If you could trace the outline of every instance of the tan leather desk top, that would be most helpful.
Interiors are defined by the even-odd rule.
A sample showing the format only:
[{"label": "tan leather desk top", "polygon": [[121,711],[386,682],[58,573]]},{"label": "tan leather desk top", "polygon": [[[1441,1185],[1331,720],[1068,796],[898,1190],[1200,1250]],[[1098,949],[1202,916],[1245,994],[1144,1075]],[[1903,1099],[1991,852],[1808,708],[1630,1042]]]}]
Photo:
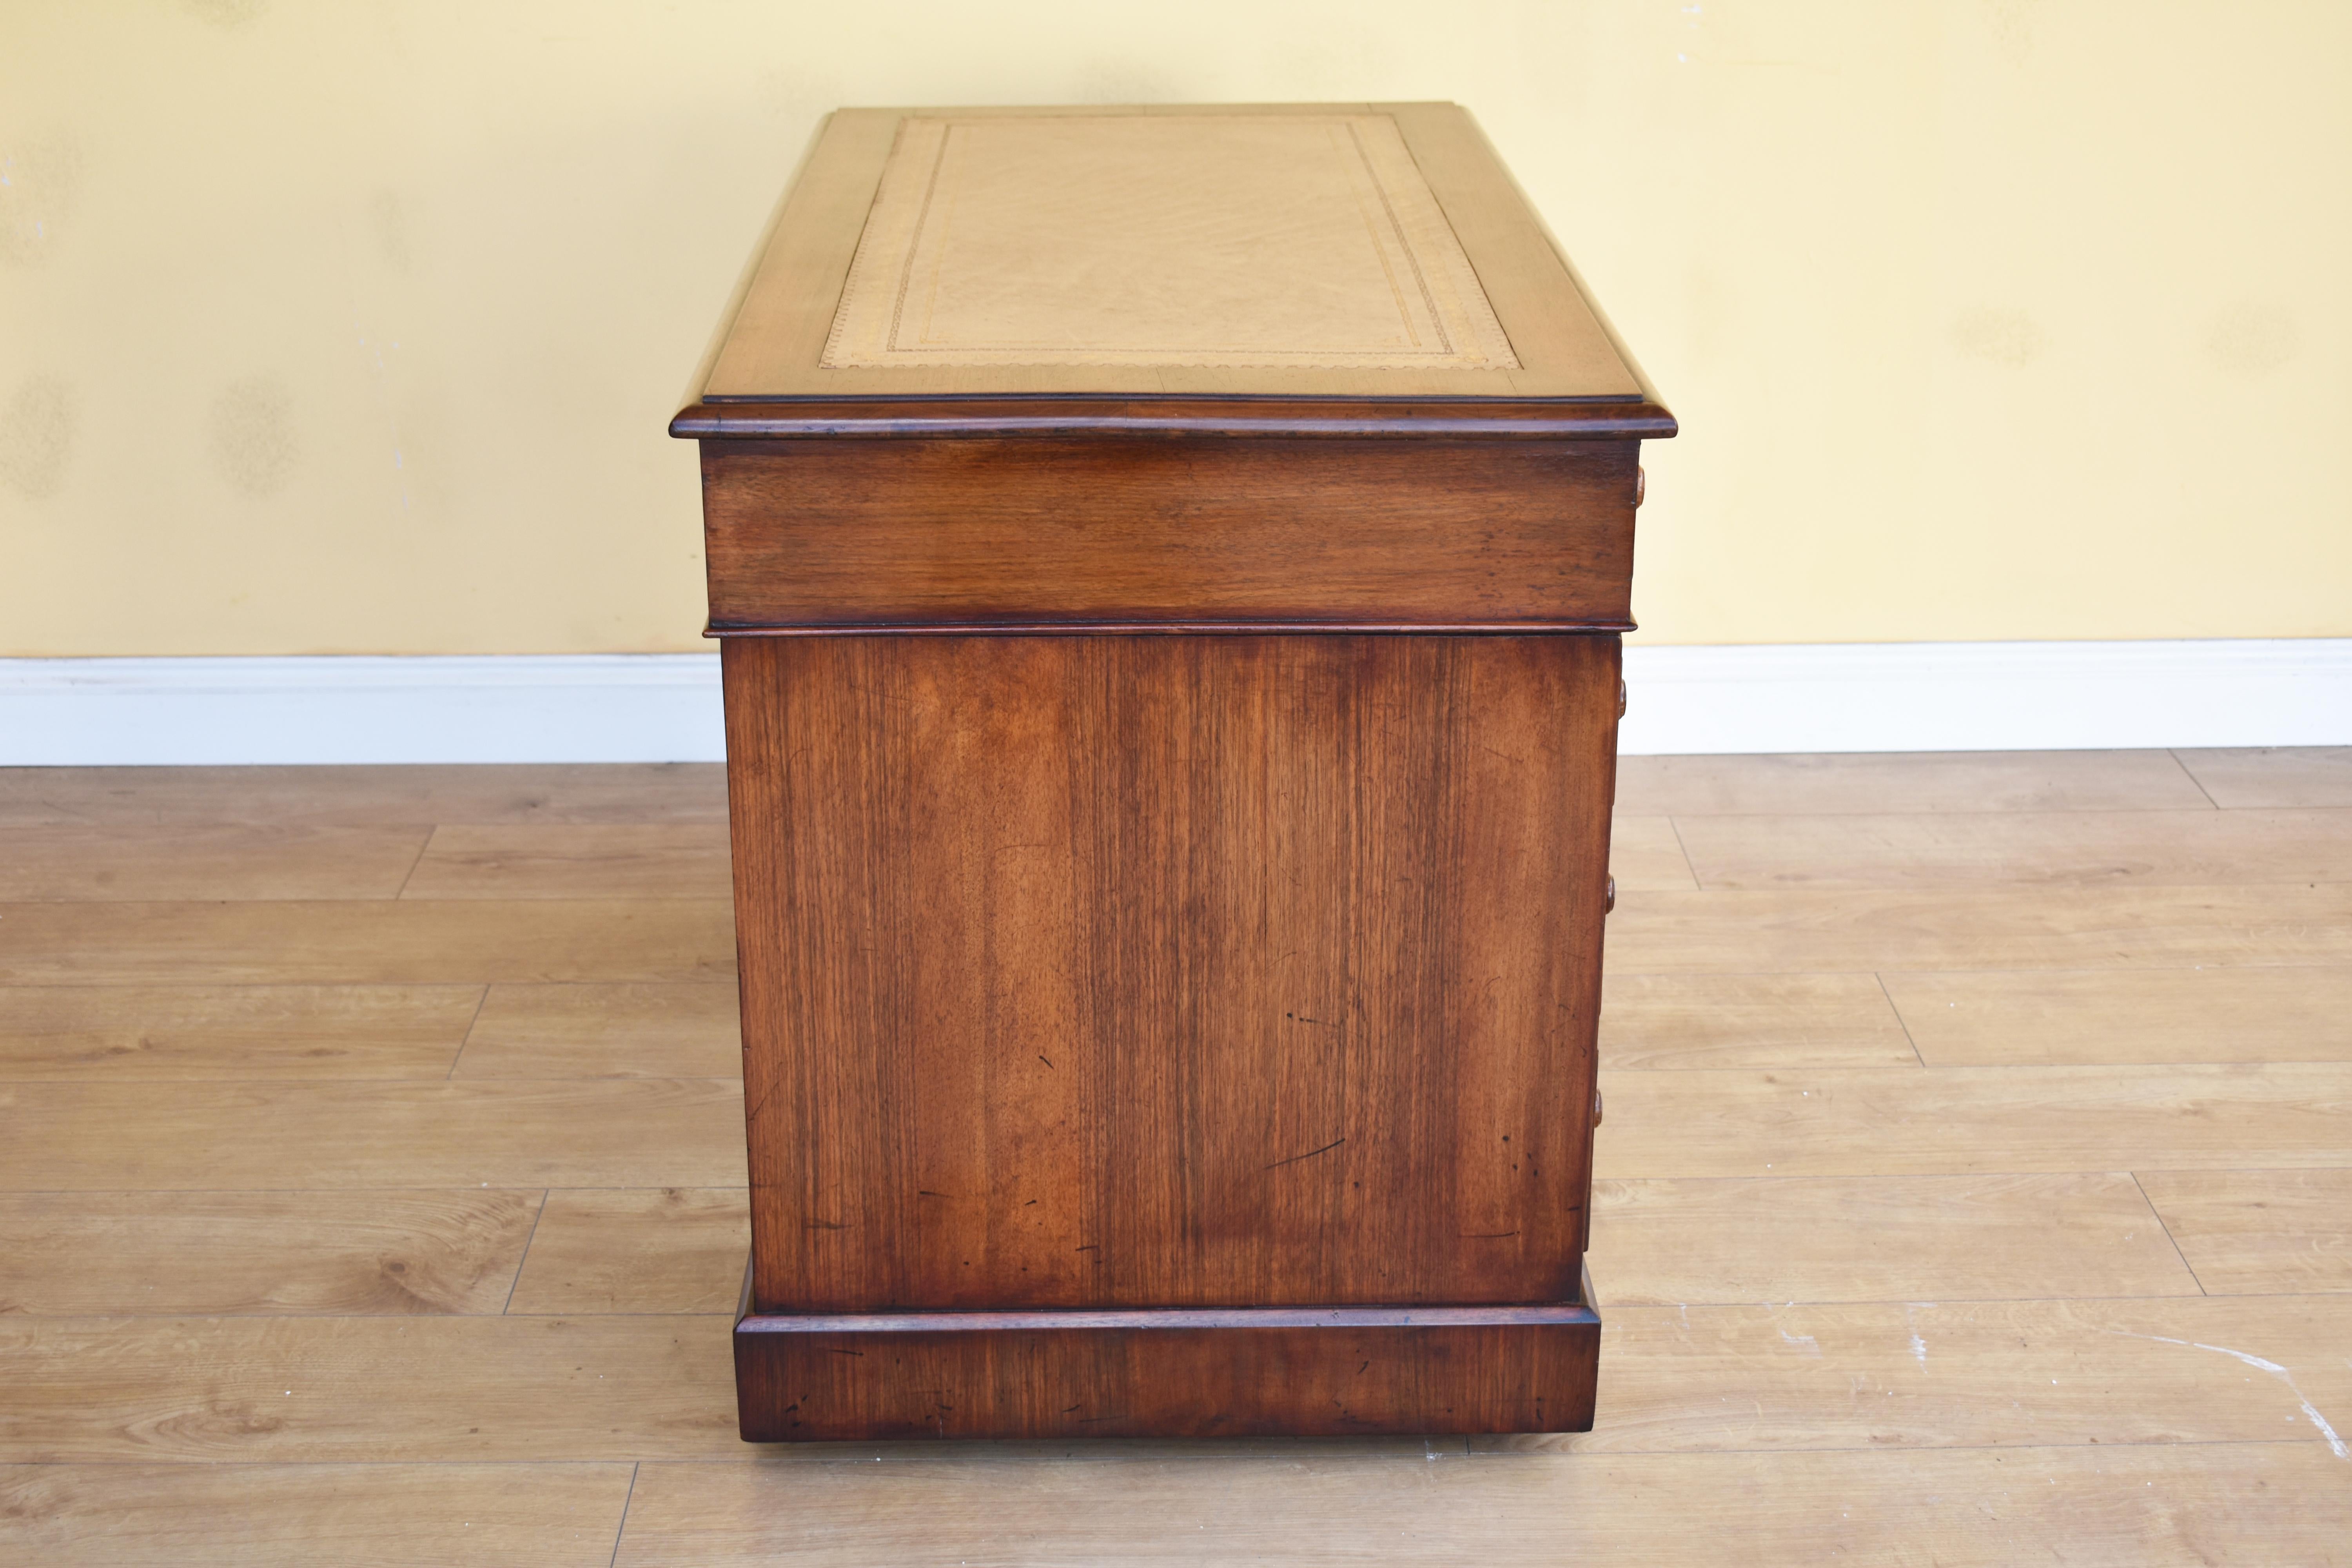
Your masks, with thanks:
[{"label": "tan leather desk top", "polygon": [[829,118],[744,288],[696,395],[707,402],[1050,394],[1541,398],[1639,402],[1644,391],[1534,215],[1465,110],[1448,103],[1008,110],[848,110]]}]

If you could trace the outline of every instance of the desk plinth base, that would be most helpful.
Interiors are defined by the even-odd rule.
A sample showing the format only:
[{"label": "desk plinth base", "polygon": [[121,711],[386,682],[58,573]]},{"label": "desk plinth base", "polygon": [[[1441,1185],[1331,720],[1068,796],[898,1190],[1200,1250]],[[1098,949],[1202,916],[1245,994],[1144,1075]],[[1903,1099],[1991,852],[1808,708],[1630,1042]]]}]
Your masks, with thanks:
[{"label": "desk plinth base", "polygon": [[750,1442],[919,1438],[1182,1437],[1582,1432],[1592,1426],[1601,1319],[1588,1304],[1540,1306],[906,1313],[809,1316],[743,1313],[733,1333],[741,1434]]}]

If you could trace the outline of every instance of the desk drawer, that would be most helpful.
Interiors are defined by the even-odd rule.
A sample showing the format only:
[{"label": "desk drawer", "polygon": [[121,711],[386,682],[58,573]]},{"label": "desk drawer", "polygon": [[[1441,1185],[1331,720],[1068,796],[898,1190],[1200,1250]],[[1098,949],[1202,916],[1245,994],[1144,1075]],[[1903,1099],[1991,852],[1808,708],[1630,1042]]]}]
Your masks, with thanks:
[{"label": "desk drawer", "polygon": [[1624,629],[1628,624],[1638,443],[1632,441],[1096,439],[705,440],[702,445],[712,630],[720,632],[948,627]]}]

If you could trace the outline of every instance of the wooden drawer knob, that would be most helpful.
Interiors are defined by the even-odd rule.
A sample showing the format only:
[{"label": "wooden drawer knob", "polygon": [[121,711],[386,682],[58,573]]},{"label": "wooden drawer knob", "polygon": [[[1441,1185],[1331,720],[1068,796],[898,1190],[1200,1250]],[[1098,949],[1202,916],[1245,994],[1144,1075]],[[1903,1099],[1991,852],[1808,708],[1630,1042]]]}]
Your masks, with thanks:
[{"label": "wooden drawer knob", "polygon": [[1645,468],[1637,464],[1633,505],[1637,509],[1643,504],[1645,496],[1646,483]]},{"label": "wooden drawer knob", "polygon": [[1596,1087],[1593,1102],[1592,1114],[1592,1126],[1597,1129],[1601,1125],[1603,1121],[1604,1108],[1601,1091]]},{"label": "wooden drawer knob", "polygon": [[1605,900],[1605,911],[1613,912],[1616,892],[1613,876],[1607,878]]}]

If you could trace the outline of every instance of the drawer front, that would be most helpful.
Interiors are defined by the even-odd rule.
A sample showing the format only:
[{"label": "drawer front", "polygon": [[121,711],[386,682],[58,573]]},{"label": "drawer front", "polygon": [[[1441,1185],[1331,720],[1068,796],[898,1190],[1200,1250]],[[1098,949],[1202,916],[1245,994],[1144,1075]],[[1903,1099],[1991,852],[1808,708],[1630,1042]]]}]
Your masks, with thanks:
[{"label": "drawer front", "polygon": [[1619,657],[1614,636],[1235,636],[1208,637],[982,636],[732,638],[724,645],[744,1026],[757,1311],[1574,1301],[1580,1289]]},{"label": "drawer front", "polygon": [[761,441],[726,438],[702,442],[711,624],[715,631],[1043,626],[1623,629],[1628,624],[1638,441],[1392,439],[825,439]]}]

